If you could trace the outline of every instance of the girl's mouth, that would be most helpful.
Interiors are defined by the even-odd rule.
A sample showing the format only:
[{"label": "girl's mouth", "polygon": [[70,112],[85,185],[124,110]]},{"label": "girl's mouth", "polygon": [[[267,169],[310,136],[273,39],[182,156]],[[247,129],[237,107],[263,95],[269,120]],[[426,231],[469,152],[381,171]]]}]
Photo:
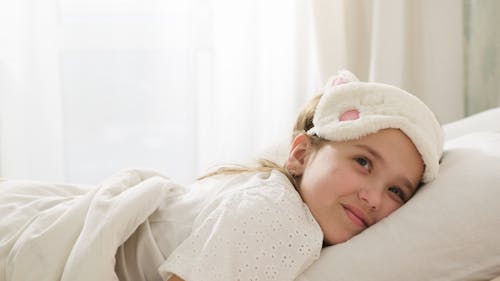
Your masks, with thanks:
[{"label": "girl's mouth", "polygon": [[363,228],[367,228],[369,225],[367,221],[366,217],[362,211],[352,206],[346,205],[342,205],[345,211],[347,216],[354,224]]}]

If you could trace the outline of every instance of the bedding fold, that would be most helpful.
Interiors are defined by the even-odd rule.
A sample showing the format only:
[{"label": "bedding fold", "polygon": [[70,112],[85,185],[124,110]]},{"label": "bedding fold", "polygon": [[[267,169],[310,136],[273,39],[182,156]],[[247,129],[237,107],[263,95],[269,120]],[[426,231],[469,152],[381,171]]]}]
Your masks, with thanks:
[{"label": "bedding fold", "polygon": [[75,281],[92,280],[118,280],[114,268],[116,250],[158,207],[165,198],[180,191],[181,187],[170,180],[154,172],[145,170],[127,170],[116,174],[101,184],[96,186],[53,184],[25,181],[8,180],[0,182],[0,281],[61,280]]}]

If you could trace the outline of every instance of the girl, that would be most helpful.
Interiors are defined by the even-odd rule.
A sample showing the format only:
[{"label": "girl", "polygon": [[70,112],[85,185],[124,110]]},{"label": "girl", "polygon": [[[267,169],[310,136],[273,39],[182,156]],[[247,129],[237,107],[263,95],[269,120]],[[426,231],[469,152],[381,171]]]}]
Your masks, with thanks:
[{"label": "girl", "polygon": [[[152,270],[158,265],[163,280],[293,280],[318,257],[323,246],[344,242],[393,212],[410,199],[422,182],[431,181],[436,176],[442,151],[442,132],[439,124],[430,110],[417,98],[395,87],[374,83],[360,83],[350,72],[342,71],[320,95],[313,99],[299,115],[288,157],[284,166],[263,159],[257,168],[223,168],[203,178],[184,193],[168,202],[149,219],[151,231],[138,231],[132,242],[150,236],[161,253],[158,260],[151,258]],[[117,272],[121,280],[138,280],[142,277],[129,273],[138,261],[129,262],[130,256],[136,256],[139,249],[136,241],[130,248],[127,241],[119,250]]]}]

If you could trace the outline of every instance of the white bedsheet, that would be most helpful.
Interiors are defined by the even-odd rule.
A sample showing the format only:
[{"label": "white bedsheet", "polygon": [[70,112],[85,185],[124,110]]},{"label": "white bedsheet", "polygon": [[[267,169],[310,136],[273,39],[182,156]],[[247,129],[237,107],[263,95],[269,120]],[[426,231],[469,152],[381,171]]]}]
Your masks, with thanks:
[{"label": "white bedsheet", "polygon": [[0,182],[0,281],[61,280],[65,281],[92,280],[118,280],[114,271],[115,255],[117,249],[150,214],[159,206],[160,202],[170,195],[181,189],[168,179],[149,171],[130,170],[118,173],[100,185],[95,187],[71,185],[63,185],[9,180]]}]

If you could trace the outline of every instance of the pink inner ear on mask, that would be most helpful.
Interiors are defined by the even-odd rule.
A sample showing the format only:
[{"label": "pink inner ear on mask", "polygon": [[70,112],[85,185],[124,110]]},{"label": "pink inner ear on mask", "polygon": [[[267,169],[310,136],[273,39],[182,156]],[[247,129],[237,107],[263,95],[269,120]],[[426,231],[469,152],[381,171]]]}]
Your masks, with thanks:
[{"label": "pink inner ear on mask", "polygon": [[342,77],[339,77],[333,81],[332,86],[335,86],[343,84],[350,82]]},{"label": "pink inner ear on mask", "polygon": [[348,110],[341,115],[339,119],[341,121],[354,120],[359,119],[359,111],[357,110]]}]

